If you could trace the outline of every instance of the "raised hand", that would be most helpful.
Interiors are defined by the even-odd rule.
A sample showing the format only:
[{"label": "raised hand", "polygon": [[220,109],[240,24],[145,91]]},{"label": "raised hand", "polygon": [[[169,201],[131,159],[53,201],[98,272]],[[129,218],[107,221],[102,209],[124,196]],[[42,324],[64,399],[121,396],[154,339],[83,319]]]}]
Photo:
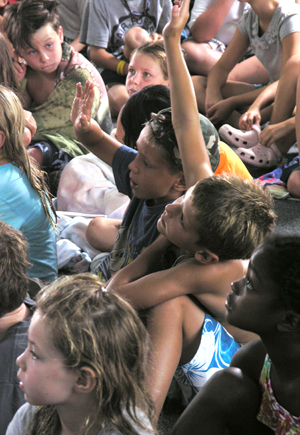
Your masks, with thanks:
[{"label": "raised hand", "polygon": [[83,92],[81,83],[77,83],[76,88],[76,95],[74,99],[70,117],[73,124],[76,132],[86,132],[90,130],[91,126],[91,116],[94,97],[95,93],[94,89],[94,85],[91,81],[87,81]]},{"label": "raised hand", "polygon": [[189,16],[189,8],[190,0],[175,0],[174,5],[171,12],[171,19],[166,25],[162,33],[164,38],[181,34],[188,20]]}]

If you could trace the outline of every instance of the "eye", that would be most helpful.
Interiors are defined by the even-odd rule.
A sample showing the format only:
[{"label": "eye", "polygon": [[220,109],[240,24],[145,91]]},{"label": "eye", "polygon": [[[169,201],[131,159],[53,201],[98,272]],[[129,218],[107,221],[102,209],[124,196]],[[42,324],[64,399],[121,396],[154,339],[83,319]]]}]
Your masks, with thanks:
[{"label": "eye", "polygon": [[133,75],[135,74],[135,70],[131,68],[128,70],[128,74]]},{"label": "eye", "polygon": [[52,47],[52,43],[50,43],[46,45],[47,48],[51,48]]},{"label": "eye", "polygon": [[151,165],[145,160],[144,159],[144,164],[146,168],[151,168]]},{"label": "eye", "polygon": [[35,360],[37,359],[37,356],[33,350],[30,350],[30,352],[32,355],[32,359]]},{"label": "eye", "polygon": [[248,290],[253,290],[253,288],[251,282],[250,283],[249,279],[246,278],[246,286]]},{"label": "eye", "polygon": [[180,222],[183,228],[185,228],[183,220],[184,217],[182,213],[180,217]]},{"label": "eye", "polygon": [[146,79],[147,78],[151,76],[150,75],[148,72],[144,72],[143,75]]}]

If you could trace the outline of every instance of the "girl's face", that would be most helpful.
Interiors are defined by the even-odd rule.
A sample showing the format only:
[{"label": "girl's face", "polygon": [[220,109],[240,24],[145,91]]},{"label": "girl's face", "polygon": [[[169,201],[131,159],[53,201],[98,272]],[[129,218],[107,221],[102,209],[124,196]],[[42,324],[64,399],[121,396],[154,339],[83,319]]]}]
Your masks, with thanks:
[{"label": "girl's face", "polygon": [[171,242],[178,247],[185,249],[193,254],[199,250],[199,246],[196,244],[199,238],[197,232],[197,227],[196,220],[193,213],[193,207],[191,201],[191,193],[193,188],[190,188],[185,194],[172,203],[167,205],[164,212],[158,221],[157,225],[158,231],[162,234]]},{"label": "girl's face", "polygon": [[58,33],[54,30],[51,24],[47,24],[35,32],[31,39],[31,47],[24,49],[20,49],[19,52],[20,56],[25,59],[28,65],[34,70],[46,74],[50,74],[56,71],[62,59],[62,52],[63,32],[60,26]]},{"label": "girl's face", "polygon": [[246,276],[240,280],[232,283],[232,292],[227,295],[227,301],[225,305],[227,310],[226,319],[230,324],[249,331],[257,333],[259,335],[274,331],[277,325],[285,316],[286,311],[279,300],[277,284],[272,280],[271,276],[269,263],[262,245],[254,253],[251,258]]},{"label": "girl's face", "polygon": [[18,376],[20,389],[24,392],[26,401],[33,405],[59,405],[69,403],[78,374],[73,370],[67,369],[64,364],[64,357],[54,346],[49,332],[50,328],[41,311],[37,310],[33,315],[28,332],[28,346],[24,353],[17,359],[17,364],[20,368],[18,372]]},{"label": "girl's face", "polygon": [[149,56],[145,54],[139,53],[135,53],[132,57],[129,64],[128,72],[126,80],[126,88],[129,95],[130,96],[135,93],[147,86],[154,85],[162,85],[169,86],[169,80],[165,80],[161,69],[159,63],[154,60]]}]

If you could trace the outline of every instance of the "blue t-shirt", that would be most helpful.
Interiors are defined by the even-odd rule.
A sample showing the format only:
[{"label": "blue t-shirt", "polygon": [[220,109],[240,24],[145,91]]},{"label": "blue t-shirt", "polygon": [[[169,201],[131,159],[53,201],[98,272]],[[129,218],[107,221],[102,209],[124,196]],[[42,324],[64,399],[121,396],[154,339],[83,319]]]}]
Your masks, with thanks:
[{"label": "blue t-shirt", "polygon": [[56,241],[55,232],[46,216],[40,196],[31,185],[25,174],[21,172],[19,168],[10,163],[0,166],[0,219],[23,233],[27,240],[29,245],[28,250],[29,261],[32,263],[32,267],[28,269],[28,275],[32,278],[39,278],[46,282],[54,281],[57,277],[57,264]]},{"label": "blue t-shirt", "polygon": [[119,232],[112,251],[109,255],[105,257],[96,271],[101,278],[108,280],[112,274],[124,267],[132,261],[147,247],[158,237],[157,222],[164,210],[166,205],[172,201],[162,204],[151,206],[147,206],[147,200],[137,198],[132,194],[132,190],[130,186],[129,171],[128,166],[136,157],[137,151],[124,145],[117,150],[114,156],[112,166],[117,188],[122,193],[127,195],[131,200],[123,219]]}]

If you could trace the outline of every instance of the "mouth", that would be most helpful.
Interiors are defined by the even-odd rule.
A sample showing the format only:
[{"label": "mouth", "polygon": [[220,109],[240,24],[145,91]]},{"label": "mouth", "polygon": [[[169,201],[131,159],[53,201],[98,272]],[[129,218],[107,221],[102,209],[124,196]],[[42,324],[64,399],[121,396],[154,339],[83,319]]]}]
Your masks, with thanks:
[{"label": "mouth", "polygon": [[226,311],[231,311],[232,309],[232,304],[233,292],[229,293],[228,293],[226,298],[225,307],[228,310]]},{"label": "mouth", "polygon": [[130,177],[130,185],[131,189],[135,190],[138,186]]},{"label": "mouth", "polygon": [[22,381],[19,382],[19,388],[22,390],[20,391],[24,391],[24,385]]},{"label": "mouth", "polygon": [[128,91],[127,91],[130,96],[136,93],[138,91],[136,90],[135,90],[131,88],[132,89],[128,89]]}]

